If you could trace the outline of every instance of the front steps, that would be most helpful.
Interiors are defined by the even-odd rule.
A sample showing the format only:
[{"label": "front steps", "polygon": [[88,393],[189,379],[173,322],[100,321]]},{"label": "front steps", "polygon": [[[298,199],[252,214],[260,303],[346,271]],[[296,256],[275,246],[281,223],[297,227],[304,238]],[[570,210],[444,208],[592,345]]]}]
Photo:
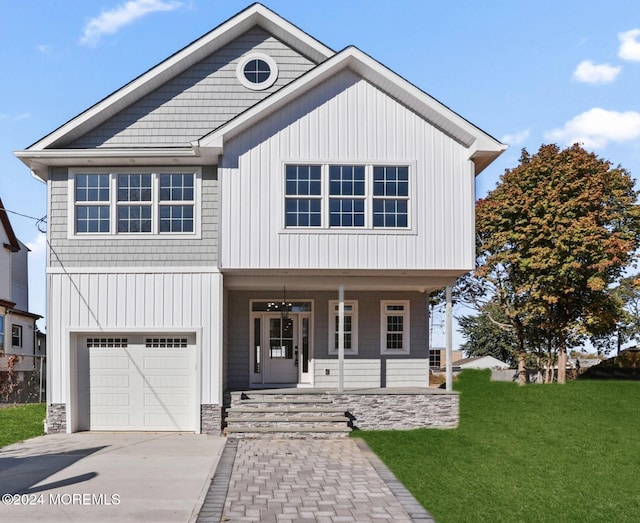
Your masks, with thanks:
[{"label": "front steps", "polygon": [[322,438],[346,437],[351,430],[345,408],[335,405],[325,394],[276,394],[265,392],[251,392],[231,392],[231,407],[226,410],[226,425],[224,432],[228,437],[235,438],[311,437]]}]

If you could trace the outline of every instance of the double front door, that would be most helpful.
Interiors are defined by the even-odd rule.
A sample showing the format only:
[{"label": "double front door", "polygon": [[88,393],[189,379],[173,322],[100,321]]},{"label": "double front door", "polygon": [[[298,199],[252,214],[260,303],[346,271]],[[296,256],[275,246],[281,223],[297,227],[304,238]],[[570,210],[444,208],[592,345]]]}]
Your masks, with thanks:
[{"label": "double front door", "polygon": [[286,314],[265,312],[260,314],[254,314],[252,321],[252,384],[295,384],[309,382],[310,378],[309,366],[310,356],[310,331],[311,317],[310,313],[292,313]]}]

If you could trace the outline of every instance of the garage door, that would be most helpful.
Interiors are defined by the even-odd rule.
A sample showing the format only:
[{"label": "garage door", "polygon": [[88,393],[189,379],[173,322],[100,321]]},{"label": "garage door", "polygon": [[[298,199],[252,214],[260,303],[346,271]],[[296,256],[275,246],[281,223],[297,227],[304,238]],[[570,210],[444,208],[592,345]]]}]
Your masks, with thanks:
[{"label": "garage door", "polygon": [[195,345],[190,337],[163,337],[151,336],[139,338],[129,336],[115,337],[105,338],[88,338],[86,344],[89,362],[89,430],[195,431],[196,418],[195,385]]}]

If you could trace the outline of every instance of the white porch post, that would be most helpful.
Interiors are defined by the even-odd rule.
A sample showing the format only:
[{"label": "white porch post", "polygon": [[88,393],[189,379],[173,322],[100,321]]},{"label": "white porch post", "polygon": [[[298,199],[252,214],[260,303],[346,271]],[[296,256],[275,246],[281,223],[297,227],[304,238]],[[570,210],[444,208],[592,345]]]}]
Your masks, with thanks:
[{"label": "white porch post", "polygon": [[344,285],[340,283],[339,289],[338,320],[338,391],[343,393],[344,387]]},{"label": "white porch post", "polygon": [[446,307],[445,330],[446,365],[446,391],[452,391],[452,380],[453,376],[452,371],[452,288],[447,286],[445,290],[446,294]]}]

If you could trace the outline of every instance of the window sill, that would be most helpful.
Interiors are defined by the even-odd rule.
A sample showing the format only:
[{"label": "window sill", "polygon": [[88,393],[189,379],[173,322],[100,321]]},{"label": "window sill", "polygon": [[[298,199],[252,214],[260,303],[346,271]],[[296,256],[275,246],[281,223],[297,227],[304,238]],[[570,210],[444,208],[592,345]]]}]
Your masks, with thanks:
[{"label": "window sill", "polygon": [[284,228],[279,231],[279,234],[287,235],[292,234],[318,234],[323,235],[346,234],[344,233],[355,235],[391,235],[418,235],[417,231],[413,229],[387,228],[379,228],[371,229],[367,228],[345,227],[322,228],[320,227],[291,227],[287,228]]},{"label": "window sill", "polygon": [[154,234],[148,233],[144,234],[134,233],[106,234],[89,233],[87,234],[73,234],[68,236],[67,240],[97,240],[106,241],[147,240],[197,240],[201,239],[201,233],[196,233],[178,234],[174,233],[160,234]]},{"label": "window sill", "polygon": [[381,355],[390,356],[388,355],[406,356],[410,355],[410,350],[408,349],[404,349],[400,350],[397,349],[393,350],[383,350],[381,351]]}]

